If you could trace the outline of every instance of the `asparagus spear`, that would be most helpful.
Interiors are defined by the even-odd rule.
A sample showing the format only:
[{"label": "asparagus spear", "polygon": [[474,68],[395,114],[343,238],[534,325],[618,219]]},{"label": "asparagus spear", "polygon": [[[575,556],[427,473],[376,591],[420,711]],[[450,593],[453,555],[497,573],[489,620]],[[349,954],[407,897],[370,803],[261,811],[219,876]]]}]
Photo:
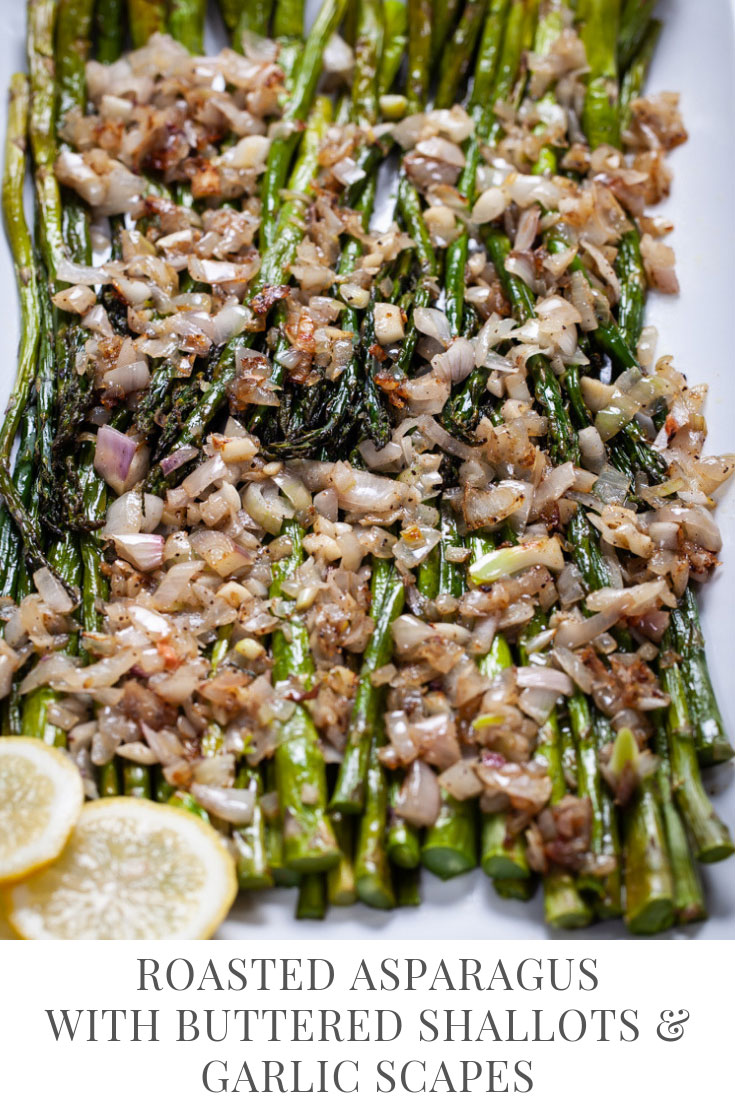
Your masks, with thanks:
[{"label": "asparagus spear", "polygon": [[[486,813],[482,816],[480,862],[484,872],[496,881],[530,878],[530,870],[526,855],[526,845],[522,833],[508,841],[507,818],[504,812]],[[489,652],[477,661],[480,670],[485,676],[493,677],[513,664],[510,648],[504,636],[496,633]],[[476,554],[476,558],[485,553],[487,541],[483,540]]]},{"label": "asparagus spear", "polygon": [[101,768],[99,777],[98,786],[100,797],[110,797],[120,795],[120,779],[116,762],[114,759]]},{"label": "asparagus spear", "polygon": [[396,886],[396,901],[398,907],[417,907],[421,904],[420,883],[420,869],[418,868],[402,869],[395,874]]},{"label": "asparagus spear", "polygon": [[[298,873],[286,867],[284,863],[283,840],[283,833],[280,812],[274,814],[270,810],[265,819],[265,839],[267,863],[275,884],[280,887],[293,887],[298,885],[300,878]],[[275,764],[272,759],[264,764],[264,786],[266,793],[277,796],[275,768]]]},{"label": "asparagus spear", "polygon": [[433,6],[432,20],[431,55],[432,64],[436,61],[445,48],[447,42],[451,40],[453,30],[459,10],[461,0],[436,0]]},{"label": "asparagus spear", "polygon": [[395,810],[403,779],[402,771],[393,771],[389,781],[389,813],[385,846],[391,864],[402,869],[413,869],[419,866],[421,859],[421,844],[417,828],[405,821]]},{"label": "asparagus spear", "polygon": [[[5,597],[21,598],[20,590],[27,581],[27,571],[23,558],[22,541],[11,515],[3,505],[0,514],[0,594]],[[28,403],[23,412],[13,474],[14,487],[26,508],[31,501],[34,479],[34,467],[36,436],[36,413],[34,405]]]},{"label": "asparagus spear", "polygon": [[111,63],[118,59],[123,49],[125,26],[125,0],[97,0],[95,7],[95,56],[98,61],[107,64]]},{"label": "asparagus spear", "polygon": [[617,38],[617,59],[620,72],[624,72],[633,64],[643,45],[650,24],[649,22],[656,6],[657,0],[624,0],[620,14],[620,20]]},{"label": "asparagus spear", "polygon": [[378,111],[378,80],[380,63],[383,47],[384,25],[380,0],[359,0],[357,5],[358,17],[355,47],[355,68],[352,89],[353,114],[357,120],[372,124],[377,121]]},{"label": "asparagus spear", "polygon": [[325,918],[327,905],[326,882],[324,874],[320,873],[308,873],[301,877],[297,902],[296,918],[300,920],[321,920]]},{"label": "asparagus spear", "polygon": [[729,857],[735,850],[727,828],[718,817],[704,789],[701,778],[694,739],[689,719],[681,670],[675,665],[670,665],[661,670],[662,683],[670,698],[667,721],[669,737],[671,765],[674,792],[678,806],[692,836],[696,856],[699,861],[713,863]]},{"label": "asparagus spear", "polygon": [[340,858],[338,864],[327,872],[327,895],[329,903],[334,906],[348,906],[355,902],[357,897],[353,859],[354,821],[351,817],[337,813],[332,815],[332,824],[340,849]]},{"label": "asparagus spear", "polygon": [[253,793],[254,799],[253,816],[249,824],[234,831],[232,836],[237,856],[237,874],[240,888],[247,890],[266,888],[273,886],[273,877],[268,865],[265,834],[265,820],[260,803],[263,787],[260,771],[241,763],[238,769],[234,787],[247,789]]},{"label": "asparagus spear", "polygon": [[[300,703],[295,705],[293,715],[281,725],[275,756],[276,781],[283,824],[285,865],[291,869],[303,873],[325,871],[339,861],[340,852],[331,823],[326,813],[326,784],[325,765],[316,729],[306,709]],[[298,616],[294,614],[289,617],[287,637],[283,628],[274,632],[272,646],[274,683],[284,682],[291,676],[298,677],[308,690],[314,675],[306,628]],[[303,559],[300,528],[295,522],[284,521],[283,533],[291,539],[292,553],[274,565],[270,596],[279,599],[283,597],[282,586],[284,581],[294,573]]]},{"label": "asparagus spear", "polygon": [[36,358],[40,337],[39,297],[32,243],[23,208],[23,193],[26,165],[26,134],[29,112],[29,87],[27,79],[20,73],[11,78],[2,191],[3,211],[6,229],[10,242],[21,309],[21,333],[17,372],[0,432],[0,492],[34,567],[45,565],[37,519],[28,512],[22,494],[13,481],[10,468],[10,455],[19,425],[27,407],[36,367]]},{"label": "asparagus spear", "polygon": [[303,0],[278,0],[275,10],[273,31],[275,38],[299,38],[303,32]]},{"label": "asparagus spear", "polygon": [[[648,935],[660,932],[670,927],[674,921],[674,885],[665,828],[655,776],[647,776],[638,784],[630,804],[623,813],[623,833],[625,860],[625,922],[632,933]],[[635,771],[638,751],[635,738],[629,729],[623,728],[615,739],[609,767],[620,773],[627,765]],[[601,716],[597,719],[601,746],[613,740],[609,722]]]},{"label": "asparagus spear", "polygon": [[630,120],[630,105],[633,99],[641,94],[641,90],[646,78],[663,25],[657,20],[650,20],[644,28],[644,33],[639,49],[635,55],[621,82],[619,104],[621,132],[626,129]]},{"label": "asparagus spear", "polygon": [[589,69],[586,79],[587,86],[582,115],[582,125],[592,149],[601,144],[619,145],[618,76],[616,53],[620,8],[620,0],[580,0],[578,7],[578,17],[580,21],[580,34],[585,47]]},{"label": "asparagus spear", "polygon": [[[291,88],[297,63],[303,52],[304,0],[276,0],[273,21],[272,32],[279,46],[279,54],[278,61],[287,78],[287,88]],[[243,11],[243,21],[248,18]],[[261,0],[264,7],[267,0]],[[237,35],[241,37],[239,26]],[[246,8],[251,6],[246,1]]]},{"label": "asparagus spear", "polygon": [[373,569],[372,584],[372,609],[375,626],[363,656],[358,687],[350,717],[347,743],[330,803],[331,809],[344,813],[356,814],[363,808],[366,796],[366,782],[370,749],[377,723],[384,706],[384,692],[372,685],[371,677],[375,670],[386,664],[392,652],[392,623],[401,612],[405,598],[404,583],[397,571],[387,560],[377,560]]},{"label": "asparagus spear", "polygon": [[[580,894],[573,875],[562,868],[552,866],[543,878],[545,920],[552,927],[567,929],[588,926],[592,918],[591,909]],[[545,760],[552,783],[551,804],[559,803],[567,791],[560,750],[560,734],[557,714],[555,709],[539,733],[538,755]]]},{"label": "asparagus spear", "polygon": [[408,0],[409,43],[408,48],[408,70],[406,80],[406,92],[409,112],[418,112],[427,101],[429,89],[432,28],[432,7],[431,0]]},{"label": "asparagus spear", "polygon": [[359,822],[354,864],[355,885],[358,898],[369,906],[380,909],[392,909],[396,903],[385,840],[388,811],[388,784],[385,772],[379,757],[379,749],[386,742],[382,719],[378,718],[374,726],[367,771],[365,804]]},{"label": "asparagus spear", "polygon": [[700,763],[706,766],[726,761],[733,757],[733,749],[728,738],[716,699],[707,664],[704,639],[701,627],[696,596],[690,583],[679,605],[671,614],[671,628],[677,652],[680,657],[680,669],[685,690],[687,707]]},{"label": "asparagus spear", "polygon": [[167,24],[167,31],[193,54],[201,54],[203,50],[204,27],[206,15],[206,0],[168,0],[169,6]]},{"label": "asparagus spear", "polygon": [[[529,358],[527,366],[533,378],[535,397],[548,419],[548,449],[554,462],[579,461],[579,444],[563,402],[559,381],[545,356],[537,354]],[[522,322],[536,315],[533,294],[523,281],[507,272],[505,264],[510,252],[510,242],[504,234],[491,229],[484,234],[484,241],[510,303],[515,317]]]},{"label": "asparagus spear", "polygon": [[[472,801],[460,801],[442,789],[440,809],[436,822],[427,829],[422,848],[422,864],[441,879],[448,879],[466,872],[477,866],[477,809]],[[464,589],[463,570],[446,556],[450,548],[463,546],[458,534],[457,523],[448,505],[443,504],[440,513],[441,541],[439,547],[438,569],[434,570],[433,563],[423,563],[419,571],[418,586],[424,596],[435,599],[440,593],[460,597]]]},{"label": "asparagus spear", "polygon": [[[522,3],[514,3],[508,15],[509,0],[491,0],[480,44],[473,88],[468,106],[476,129],[465,145],[465,166],[458,182],[458,189],[470,208],[474,201],[481,142],[487,138],[492,124],[494,105],[497,99],[504,99],[512,85],[520,62],[524,8]],[[463,225],[458,237],[447,247],[445,259],[446,314],[453,335],[459,335],[463,324],[465,271],[469,240],[468,230]]]},{"label": "asparagus spear", "polygon": [[[324,0],[320,11],[305,42],[284,113],[284,121],[297,123],[305,121],[310,110],[321,67],[322,56],[327,42],[340,23],[346,7],[346,0]],[[276,240],[277,222],[276,217],[280,204],[280,191],[284,187],[289,166],[299,138],[298,131],[277,139],[271,144],[262,183],[261,245],[264,252]],[[275,14],[278,22],[280,8]]]},{"label": "asparagus spear", "polygon": [[136,49],[142,47],[154,33],[164,33],[167,28],[167,0],[128,0],[128,17],[133,46]]},{"label": "asparagus spear", "polygon": [[657,775],[661,808],[664,824],[673,880],[673,891],[674,907],[678,922],[682,924],[699,921],[706,918],[706,908],[700,876],[693,861],[687,834],[676,806],[672,780],[669,740],[665,721],[659,713],[653,713],[654,737],[653,748],[659,759]]},{"label": "asparagus spear", "polygon": [[[589,925],[593,917],[591,909],[580,893],[573,873],[553,864],[543,877],[545,921],[553,927],[564,929],[580,928]],[[561,740],[557,709],[553,708],[545,724],[540,729],[535,753],[537,758],[545,763],[552,787],[550,801],[551,805],[558,804],[567,793],[567,784],[561,756]],[[545,614],[539,608],[522,634],[519,649],[520,662],[524,665],[528,663],[528,652],[526,646],[529,639],[545,628]]]},{"label": "asparagus spear", "polygon": [[460,86],[469,68],[480,33],[488,0],[467,0],[461,17],[452,39],[453,64],[444,66],[435,98],[435,108],[449,108],[455,103]]},{"label": "asparagus spear", "polygon": [[642,330],[645,305],[646,281],[640,249],[640,239],[638,229],[634,227],[621,236],[616,259],[616,271],[619,277],[621,290],[618,305],[618,328],[628,347],[632,349],[636,347]]},{"label": "asparagus spear", "polygon": [[622,912],[621,897],[621,857],[616,822],[609,794],[604,789],[598,767],[598,744],[593,722],[593,715],[587,698],[578,690],[569,700],[568,705],[576,753],[577,795],[590,801],[591,815],[590,853],[599,858],[614,858],[615,870],[601,877],[593,872],[580,876],[579,885],[582,890],[588,890],[603,900],[601,907],[604,917],[619,916]]},{"label": "asparagus spear", "polygon": [[406,51],[408,19],[407,8],[402,0],[383,0],[384,41],[382,54],[379,62],[378,81],[378,95],[384,95],[390,92],[402,63]]}]

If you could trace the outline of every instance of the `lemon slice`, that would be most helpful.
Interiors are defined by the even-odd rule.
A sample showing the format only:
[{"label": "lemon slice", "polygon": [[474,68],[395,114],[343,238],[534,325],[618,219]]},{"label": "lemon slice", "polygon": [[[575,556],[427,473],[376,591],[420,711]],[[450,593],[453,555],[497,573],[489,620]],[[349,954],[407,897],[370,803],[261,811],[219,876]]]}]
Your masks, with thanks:
[{"label": "lemon slice", "polygon": [[59,861],[9,889],[6,900],[10,924],[25,939],[99,940],[156,939],[204,939],[211,935],[227,914],[237,892],[235,864],[216,830],[188,811],[125,797],[97,800],[86,805]]},{"label": "lemon slice", "polygon": [[0,940],[15,940],[17,936],[12,928],[9,924],[5,915],[2,900],[0,897]]},{"label": "lemon slice", "polygon": [[0,742],[0,883],[16,880],[46,865],[59,855],[67,841],[83,805],[83,788],[80,773],[68,756],[34,738],[2,738]]}]

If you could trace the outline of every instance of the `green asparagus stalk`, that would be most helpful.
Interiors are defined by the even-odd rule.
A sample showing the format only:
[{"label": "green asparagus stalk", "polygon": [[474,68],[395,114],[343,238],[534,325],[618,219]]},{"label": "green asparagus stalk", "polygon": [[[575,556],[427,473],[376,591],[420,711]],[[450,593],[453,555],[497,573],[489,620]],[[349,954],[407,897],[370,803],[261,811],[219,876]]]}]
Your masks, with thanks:
[{"label": "green asparagus stalk", "polygon": [[[564,869],[553,865],[543,878],[545,920],[551,927],[565,929],[579,928],[589,925],[592,919],[591,909],[581,895],[573,875]],[[552,783],[551,804],[558,803],[566,793],[567,789],[560,750],[560,734],[557,714],[555,709],[540,731],[536,753],[545,760]]]},{"label": "green asparagus stalk", "polygon": [[327,904],[326,883],[325,876],[321,873],[308,873],[301,877],[297,902],[296,918],[300,920],[323,920],[326,915]]},{"label": "green asparagus stalk", "polygon": [[661,670],[662,683],[670,698],[667,721],[669,736],[671,767],[675,797],[683,818],[691,834],[696,857],[700,862],[713,863],[729,857],[735,850],[727,828],[718,817],[704,789],[701,778],[693,733],[690,724],[681,670],[674,664]]},{"label": "green asparagus stalk", "polygon": [[109,64],[117,60],[122,52],[125,32],[125,14],[126,4],[125,0],[97,0],[95,7],[95,56],[98,61],[105,64]]},{"label": "green asparagus stalk", "polygon": [[128,0],[128,20],[134,49],[142,47],[154,33],[164,33],[167,28],[167,0]]},{"label": "green asparagus stalk", "polygon": [[620,9],[620,0],[580,0],[578,7],[578,17],[580,21],[580,34],[585,47],[589,69],[586,79],[587,86],[582,115],[582,125],[591,147],[595,148],[601,144],[619,145],[620,135],[618,105],[618,75],[616,54]]},{"label": "green asparagus stalk", "polygon": [[[640,779],[630,802],[623,812],[623,833],[625,860],[625,921],[632,933],[647,935],[658,933],[670,927],[675,920],[674,901],[674,885],[664,822],[656,777],[649,775]],[[639,750],[634,734],[625,727],[614,737],[609,723],[605,717],[597,716],[599,743],[604,746],[614,740],[609,766],[614,774],[621,775],[627,769],[638,775]]]},{"label": "green asparagus stalk", "polygon": [[431,59],[433,65],[445,49],[447,42],[451,41],[453,31],[459,11],[461,0],[437,0],[433,6],[432,20]]},{"label": "green asparagus stalk", "polygon": [[300,37],[303,32],[303,11],[304,7],[303,0],[278,0],[275,10],[273,30],[274,36],[279,39]]},{"label": "green asparagus stalk", "polygon": [[168,0],[169,6],[167,25],[167,31],[193,54],[201,54],[203,50],[204,27],[206,15],[206,0]]},{"label": "green asparagus stalk", "polygon": [[380,64],[383,46],[384,25],[381,0],[358,0],[358,11],[357,34],[355,45],[355,69],[352,90],[353,114],[357,121],[373,124],[377,121],[379,88],[378,83]]},{"label": "green asparagus stalk", "polygon": [[[525,839],[521,833],[508,840],[507,817],[503,812],[483,814],[481,832],[480,862],[484,872],[495,880],[527,879],[531,875],[527,860]],[[513,663],[510,648],[503,634],[495,634],[490,650],[477,661],[481,672],[488,677],[495,677],[503,670],[511,667]],[[476,539],[474,549],[474,558],[478,558],[487,551],[490,540]]]},{"label": "green asparagus stalk", "polygon": [[420,868],[397,870],[394,876],[396,883],[396,902],[398,907],[417,907],[421,904],[420,883]]},{"label": "green asparagus stalk", "polygon": [[[284,860],[283,833],[280,813],[270,814],[266,815],[265,826],[265,838],[267,863],[275,884],[279,887],[294,887],[298,885],[300,878],[298,873],[286,867]],[[272,793],[277,795],[276,783],[275,764],[272,759],[264,764],[264,786],[267,794]]]},{"label": "green asparagus stalk", "polygon": [[235,787],[249,790],[253,794],[254,800],[253,818],[247,825],[233,831],[232,839],[236,850],[236,859],[239,888],[246,890],[256,890],[273,886],[273,878],[268,865],[265,836],[265,820],[260,803],[263,787],[259,769],[242,764],[238,769],[236,778]]},{"label": "green asparagus stalk", "polygon": [[[295,71],[303,50],[304,16],[305,4],[304,0],[276,0],[273,15],[272,33],[279,46],[278,63],[286,75],[287,87],[289,91],[293,83]],[[262,23],[263,9],[269,0],[259,0],[256,10],[261,9],[257,17]],[[242,20],[247,29],[257,31],[257,26],[249,27],[247,21],[252,17],[243,11]],[[253,7],[246,1],[245,8],[252,13]],[[239,26],[237,36],[241,39],[241,30]]]},{"label": "green asparagus stalk", "polygon": [[369,906],[380,909],[392,909],[396,904],[385,840],[388,811],[388,782],[379,755],[379,749],[386,742],[382,719],[378,716],[373,732],[367,771],[365,804],[359,822],[354,863],[355,886],[358,898]]},{"label": "green asparagus stalk", "polygon": [[532,877],[524,878],[495,878],[493,882],[494,889],[500,898],[522,902],[527,902],[534,897],[537,885],[537,879]]},{"label": "green asparagus stalk", "polygon": [[[28,580],[22,550],[22,541],[9,511],[3,505],[0,514],[0,595],[18,600],[26,594],[19,592]],[[30,504],[34,487],[34,467],[36,436],[36,414],[35,407],[29,403],[24,410],[21,421],[18,448],[15,460],[13,479],[16,491],[26,509]]]},{"label": "green asparagus stalk", "polygon": [[467,0],[460,20],[452,39],[452,64],[443,67],[435,99],[435,108],[450,108],[455,102],[462,82],[469,68],[482,27],[488,0]]},{"label": "green asparagus stalk", "polygon": [[671,625],[673,640],[680,658],[681,679],[684,686],[688,711],[700,763],[706,766],[726,761],[733,757],[733,749],[728,738],[714,692],[707,664],[704,637],[702,633],[696,596],[690,583],[678,608],[671,612]]},{"label": "green asparagus stalk", "polygon": [[11,79],[2,192],[3,211],[6,229],[10,243],[21,309],[21,333],[17,372],[0,432],[0,493],[22,539],[29,559],[35,568],[46,565],[37,521],[28,511],[22,496],[11,475],[10,464],[11,451],[20,423],[28,404],[36,367],[36,358],[40,337],[40,308],[32,241],[25,218],[23,198],[26,164],[26,132],[29,114],[29,84],[24,76],[16,74]]},{"label": "green asparagus stalk", "polygon": [[419,111],[428,99],[430,72],[432,28],[432,7],[431,0],[408,0],[409,43],[408,48],[408,69],[406,81],[406,91],[409,112]]},{"label": "green asparagus stalk", "polygon": [[[176,790],[167,801],[171,806],[186,810],[209,824],[210,818],[209,814],[189,792],[181,790]],[[126,789],[125,795],[139,795],[150,799],[149,774],[146,773],[140,792],[135,791],[129,792]]]},{"label": "green asparagus stalk", "polygon": [[[344,14],[347,0],[324,0],[320,11],[305,42],[284,113],[284,121],[297,123],[305,121],[311,107],[321,68],[321,61],[326,43],[337,28]],[[284,187],[289,166],[299,138],[298,131],[285,137],[278,137],[271,145],[262,183],[261,245],[264,252],[276,240],[277,228],[276,215],[280,205],[280,191]],[[278,9],[275,16],[278,21]]]},{"label": "green asparagus stalk", "polygon": [[[471,800],[460,801],[442,789],[440,809],[436,822],[427,829],[422,848],[422,864],[433,873],[445,880],[469,871],[477,865],[477,816],[475,804]],[[417,582],[420,592],[431,599],[442,593],[459,598],[465,588],[463,569],[448,558],[447,553],[451,548],[461,547],[464,543],[458,535],[457,522],[449,506],[443,502],[440,512],[441,541],[439,547],[438,570],[434,571],[432,563],[426,569],[422,563]]]},{"label": "green asparagus stalk", "polygon": [[387,560],[377,560],[373,571],[372,586],[372,610],[375,627],[364,653],[358,686],[349,722],[347,743],[330,804],[331,810],[353,814],[357,813],[364,807],[370,747],[379,717],[384,707],[384,692],[374,686],[371,680],[372,674],[389,660],[393,648],[392,624],[403,608],[405,593],[403,580]]},{"label": "green asparagus stalk", "polygon": [[54,22],[56,11],[55,0],[29,0],[27,41],[31,96],[29,131],[34,164],[34,176],[39,212],[40,240],[45,266],[51,286],[55,289],[57,261],[64,255],[62,231],[62,209],[60,193],[54,170],[56,151],[55,133],[56,113],[56,93],[54,59]]},{"label": "green asparagus stalk", "polygon": [[[537,354],[530,358],[527,365],[534,383],[535,397],[548,419],[548,449],[554,462],[561,463],[571,460],[579,464],[579,444],[564,404],[558,380],[547,358]],[[511,305],[514,316],[521,322],[536,315],[533,294],[524,282],[506,271],[505,264],[510,252],[510,242],[504,234],[491,229],[484,234],[484,241]]]},{"label": "green asparagus stalk", "polygon": [[[524,6],[520,3],[513,4],[508,15],[509,0],[491,0],[480,44],[473,88],[468,106],[475,126],[474,134],[465,143],[465,166],[458,182],[458,190],[466,200],[469,207],[474,203],[481,142],[487,138],[494,118],[493,111],[496,100],[505,98],[520,64]],[[445,258],[446,313],[453,335],[459,335],[463,325],[465,272],[469,241],[468,231],[463,225],[458,236],[447,248]]]},{"label": "green asparagus stalk", "polygon": [[[580,893],[575,877],[565,869],[552,865],[543,877],[545,920],[551,927],[565,929],[578,928],[589,925],[593,917],[591,909]],[[551,786],[550,805],[554,805],[560,802],[567,793],[567,783],[562,761],[560,727],[556,708],[553,708],[545,724],[540,729],[535,753],[537,758],[545,763]],[[539,608],[523,633],[519,647],[520,662],[524,665],[528,663],[527,641],[546,627],[545,615]]]},{"label": "green asparagus stalk", "polygon": [[116,761],[113,759],[100,769],[98,788],[100,797],[111,797],[120,795],[120,779]]},{"label": "green asparagus stalk", "polygon": [[380,59],[378,77],[378,89],[380,96],[389,93],[393,85],[405,55],[408,38],[407,34],[408,22],[407,6],[401,0],[383,0],[384,39],[383,50]]},{"label": "green asparagus stalk", "polygon": [[640,96],[663,25],[658,20],[651,20],[645,28],[644,35],[639,49],[621,81],[619,105],[621,131],[625,131],[630,121],[630,106],[633,99]]},{"label": "green asparagus stalk", "polygon": [[[292,717],[281,724],[275,756],[276,781],[283,824],[284,862],[288,868],[301,873],[325,871],[339,862],[340,851],[326,809],[327,799],[325,765],[316,729],[310,716],[302,704],[296,704]],[[307,690],[314,676],[306,626],[295,613],[288,620],[288,639],[283,629],[275,630],[272,641],[273,679],[275,685],[293,676],[300,678]],[[284,521],[283,533],[292,541],[291,555],[274,564],[270,596],[281,600],[283,582],[293,575],[303,559],[300,528],[294,521]]]},{"label": "green asparagus stalk", "polygon": [[643,46],[650,23],[650,19],[656,6],[657,0],[624,0],[620,14],[620,20],[617,38],[617,52],[618,64],[620,72],[625,72],[635,61]]},{"label": "green asparagus stalk", "polygon": [[331,816],[333,828],[340,848],[340,856],[339,863],[327,872],[327,894],[329,903],[333,906],[348,906],[355,902],[357,897],[353,859],[354,827],[354,821],[351,817],[336,813]]},{"label": "green asparagus stalk", "polygon": [[420,865],[421,859],[421,846],[418,829],[400,817],[395,809],[403,778],[403,771],[394,771],[391,775],[389,782],[389,813],[386,840],[386,848],[391,864],[402,869],[413,869]]},{"label": "green asparagus stalk", "polygon": [[678,922],[682,924],[699,921],[707,917],[701,879],[693,860],[687,835],[675,802],[673,788],[668,734],[664,718],[658,713],[653,713],[654,737],[653,748],[659,759],[657,778],[660,796],[660,803],[664,824],[673,880],[674,907]]}]

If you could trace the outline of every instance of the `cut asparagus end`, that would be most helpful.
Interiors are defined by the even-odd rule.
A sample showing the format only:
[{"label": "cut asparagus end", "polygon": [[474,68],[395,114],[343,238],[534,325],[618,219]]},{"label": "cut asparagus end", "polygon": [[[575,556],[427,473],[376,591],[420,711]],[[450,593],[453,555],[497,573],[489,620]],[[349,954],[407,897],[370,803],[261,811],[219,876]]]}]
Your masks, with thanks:
[{"label": "cut asparagus end", "polygon": [[420,869],[408,869],[400,871],[396,878],[397,883],[396,888],[396,893],[397,905],[400,907],[414,907],[419,906],[421,902],[420,883]]},{"label": "cut asparagus end", "polygon": [[662,813],[656,795],[653,778],[649,777],[641,785],[631,807],[626,812],[625,853],[626,857],[625,876],[626,901],[625,922],[632,933],[653,934],[669,928],[675,921],[674,886]]},{"label": "cut asparagus end", "polygon": [[412,838],[401,841],[389,841],[387,848],[389,858],[392,864],[402,869],[414,869],[418,867],[420,863],[420,852],[417,839]]},{"label": "cut asparagus end", "polygon": [[476,867],[476,861],[469,855],[464,853],[448,844],[438,844],[436,845],[424,845],[422,852],[422,864],[429,871],[442,880],[448,880],[470,871]]},{"label": "cut asparagus end", "polygon": [[528,879],[530,874],[528,868],[519,863],[509,852],[508,854],[493,854],[483,858],[481,866],[485,874],[494,880],[503,879],[510,879],[521,880]]},{"label": "cut asparagus end", "polygon": [[527,879],[530,875],[524,840],[520,836],[514,839],[511,845],[506,845],[506,817],[504,813],[484,815],[482,826],[482,847],[481,866],[486,875],[494,879]]},{"label": "cut asparagus end", "polygon": [[674,923],[675,917],[673,903],[670,897],[663,896],[659,898],[651,898],[645,901],[639,909],[627,912],[625,918],[626,924],[631,933],[647,936],[662,932],[670,928]]},{"label": "cut asparagus end", "polygon": [[296,918],[300,920],[323,920],[326,915],[326,882],[322,875],[314,873],[303,877],[300,885],[296,910]]},{"label": "cut asparagus end", "polygon": [[389,876],[383,875],[383,870],[366,872],[358,877],[356,883],[357,898],[371,908],[385,910],[393,909],[396,905],[395,894]]},{"label": "cut asparagus end", "polygon": [[571,874],[555,868],[544,877],[544,911],[547,924],[554,928],[563,929],[574,929],[586,927],[593,921],[593,911],[580,894]]},{"label": "cut asparagus end", "polygon": [[498,878],[494,880],[494,888],[499,897],[504,899],[515,900],[522,902],[527,902],[532,898],[535,893],[537,885],[537,881],[535,877],[526,877],[525,879],[513,878]]},{"label": "cut asparagus end", "polygon": [[323,831],[309,836],[284,838],[284,862],[288,870],[302,874],[325,872],[337,865],[340,859],[340,851],[329,825],[325,818]]},{"label": "cut asparagus end", "polygon": [[545,919],[553,929],[566,930],[577,930],[590,925],[594,917],[592,909],[584,900],[577,889],[573,876],[559,868],[555,868],[543,878],[543,910]]}]

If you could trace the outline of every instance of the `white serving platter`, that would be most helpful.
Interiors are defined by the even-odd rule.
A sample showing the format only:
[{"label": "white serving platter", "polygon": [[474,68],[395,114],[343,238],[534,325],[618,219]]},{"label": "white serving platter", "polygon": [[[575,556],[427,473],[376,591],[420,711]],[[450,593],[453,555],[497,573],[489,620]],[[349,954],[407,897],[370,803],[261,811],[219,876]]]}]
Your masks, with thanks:
[{"label": "white serving platter", "polygon": [[[690,140],[671,156],[674,179],[671,198],[656,210],[672,219],[676,228],[669,241],[675,248],[681,292],[677,298],[651,295],[646,320],[659,328],[658,354],[671,353],[691,382],[710,384],[707,412],[709,453],[735,452],[735,362],[733,332],[735,328],[735,233],[735,0],[660,0],[656,13],[665,23],[647,88],[679,91]],[[617,938],[626,936],[622,922],[606,922],[575,934],[550,932],[543,924],[541,893],[528,905],[498,899],[489,880],[480,871],[444,884],[426,873],[422,881],[423,902],[420,908],[383,913],[358,905],[345,909],[333,908],[323,923],[295,921],[296,891],[281,890],[241,897],[217,935],[225,939],[265,938],[344,939],[376,936],[403,939],[450,939]],[[723,564],[705,590],[703,613],[710,669],[726,725],[735,739],[735,485],[723,494],[717,516],[724,537]],[[735,857],[724,863],[702,869],[710,912],[707,923],[674,929],[662,938],[735,939]],[[0,374],[0,399],[8,395],[14,377],[19,325],[12,266],[8,249],[0,246],[0,294],[3,299]],[[0,0],[0,83],[6,85],[13,71],[25,68],[25,4],[20,0]],[[704,777],[719,814],[735,834],[735,767],[729,763]],[[218,49],[221,42],[214,23],[208,33],[208,48]]]}]

